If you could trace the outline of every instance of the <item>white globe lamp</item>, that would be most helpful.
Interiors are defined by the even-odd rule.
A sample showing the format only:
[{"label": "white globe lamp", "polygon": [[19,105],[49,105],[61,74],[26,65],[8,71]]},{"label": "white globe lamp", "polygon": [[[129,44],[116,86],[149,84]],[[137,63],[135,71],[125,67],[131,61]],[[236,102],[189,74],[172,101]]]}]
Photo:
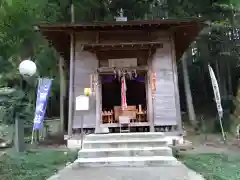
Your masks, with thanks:
[{"label": "white globe lamp", "polygon": [[26,77],[26,76],[29,77],[33,76],[36,72],[37,70],[36,64],[32,61],[30,60],[25,60],[21,62],[19,66],[19,70],[20,74]]}]

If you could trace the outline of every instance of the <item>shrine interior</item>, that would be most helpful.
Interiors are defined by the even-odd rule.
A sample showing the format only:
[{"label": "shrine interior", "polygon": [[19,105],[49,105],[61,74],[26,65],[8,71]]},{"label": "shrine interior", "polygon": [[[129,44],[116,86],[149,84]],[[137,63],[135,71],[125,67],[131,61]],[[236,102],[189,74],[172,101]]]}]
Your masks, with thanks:
[{"label": "shrine interior", "polygon": [[142,122],[146,122],[147,103],[146,102],[146,73],[142,73],[137,76],[138,77],[132,78],[126,78],[126,93],[127,109],[124,111],[125,112],[121,111],[121,80],[117,77],[113,75],[102,75],[102,120],[104,124],[109,123],[118,123],[118,119],[120,115],[127,115],[131,116],[131,122],[135,122],[139,123]]}]

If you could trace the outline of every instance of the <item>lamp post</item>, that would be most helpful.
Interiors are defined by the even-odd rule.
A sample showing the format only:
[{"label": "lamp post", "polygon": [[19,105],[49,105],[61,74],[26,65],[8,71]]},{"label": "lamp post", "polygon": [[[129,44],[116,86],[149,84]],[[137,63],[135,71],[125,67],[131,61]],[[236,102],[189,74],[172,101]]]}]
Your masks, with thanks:
[{"label": "lamp post", "polygon": [[[25,148],[24,145],[24,122],[18,115],[16,116],[15,114],[15,147],[17,152],[23,152]],[[19,72],[23,77],[25,79],[31,77],[36,74],[37,69],[36,64],[32,61],[28,59],[29,60],[23,60],[19,65]]]}]

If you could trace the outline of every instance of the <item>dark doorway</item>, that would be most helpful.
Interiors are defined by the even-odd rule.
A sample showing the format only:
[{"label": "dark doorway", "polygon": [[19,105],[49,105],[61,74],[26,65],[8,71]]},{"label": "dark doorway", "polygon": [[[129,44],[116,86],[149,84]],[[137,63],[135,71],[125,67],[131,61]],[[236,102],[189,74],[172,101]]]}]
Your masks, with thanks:
[{"label": "dark doorway", "polygon": [[[114,106],[120,106],[121,104],[121,84],[120,80],[108,75],[109,76],[102,76],[102,110],[105,111],[112,111]],[[146,94],[145,79],[145,75],[142,75],[132,80],[126,79],[127,93],[126,91],[127,101],[127,105],[130,106],[136,105],[134,106],[138,107],[138,105],[142,105],[142,109],[146,109]]]}]

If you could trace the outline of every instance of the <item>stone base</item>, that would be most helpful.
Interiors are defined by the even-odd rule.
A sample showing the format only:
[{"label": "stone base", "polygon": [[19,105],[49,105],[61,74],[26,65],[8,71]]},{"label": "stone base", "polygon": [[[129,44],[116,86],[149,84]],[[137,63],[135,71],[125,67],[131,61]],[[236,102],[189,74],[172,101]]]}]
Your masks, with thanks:
[{"label": "stone base", "polygon": [[[74,137],[68,140],[67,141],[67,147],[70,149],[79,149],[81,146],[81,141],[80,136],[78,137]],[[183,136],[172,135],[168,135],[164,137],[166,138],[165,139],[168,145],[172,145],[173,139],[175,139],[179,144],[183,144],[184,143],[184,139]],[[100,135],[104,135],[102,134],[97,134]],[[105,135],[107,135],[106,133]]]}]

